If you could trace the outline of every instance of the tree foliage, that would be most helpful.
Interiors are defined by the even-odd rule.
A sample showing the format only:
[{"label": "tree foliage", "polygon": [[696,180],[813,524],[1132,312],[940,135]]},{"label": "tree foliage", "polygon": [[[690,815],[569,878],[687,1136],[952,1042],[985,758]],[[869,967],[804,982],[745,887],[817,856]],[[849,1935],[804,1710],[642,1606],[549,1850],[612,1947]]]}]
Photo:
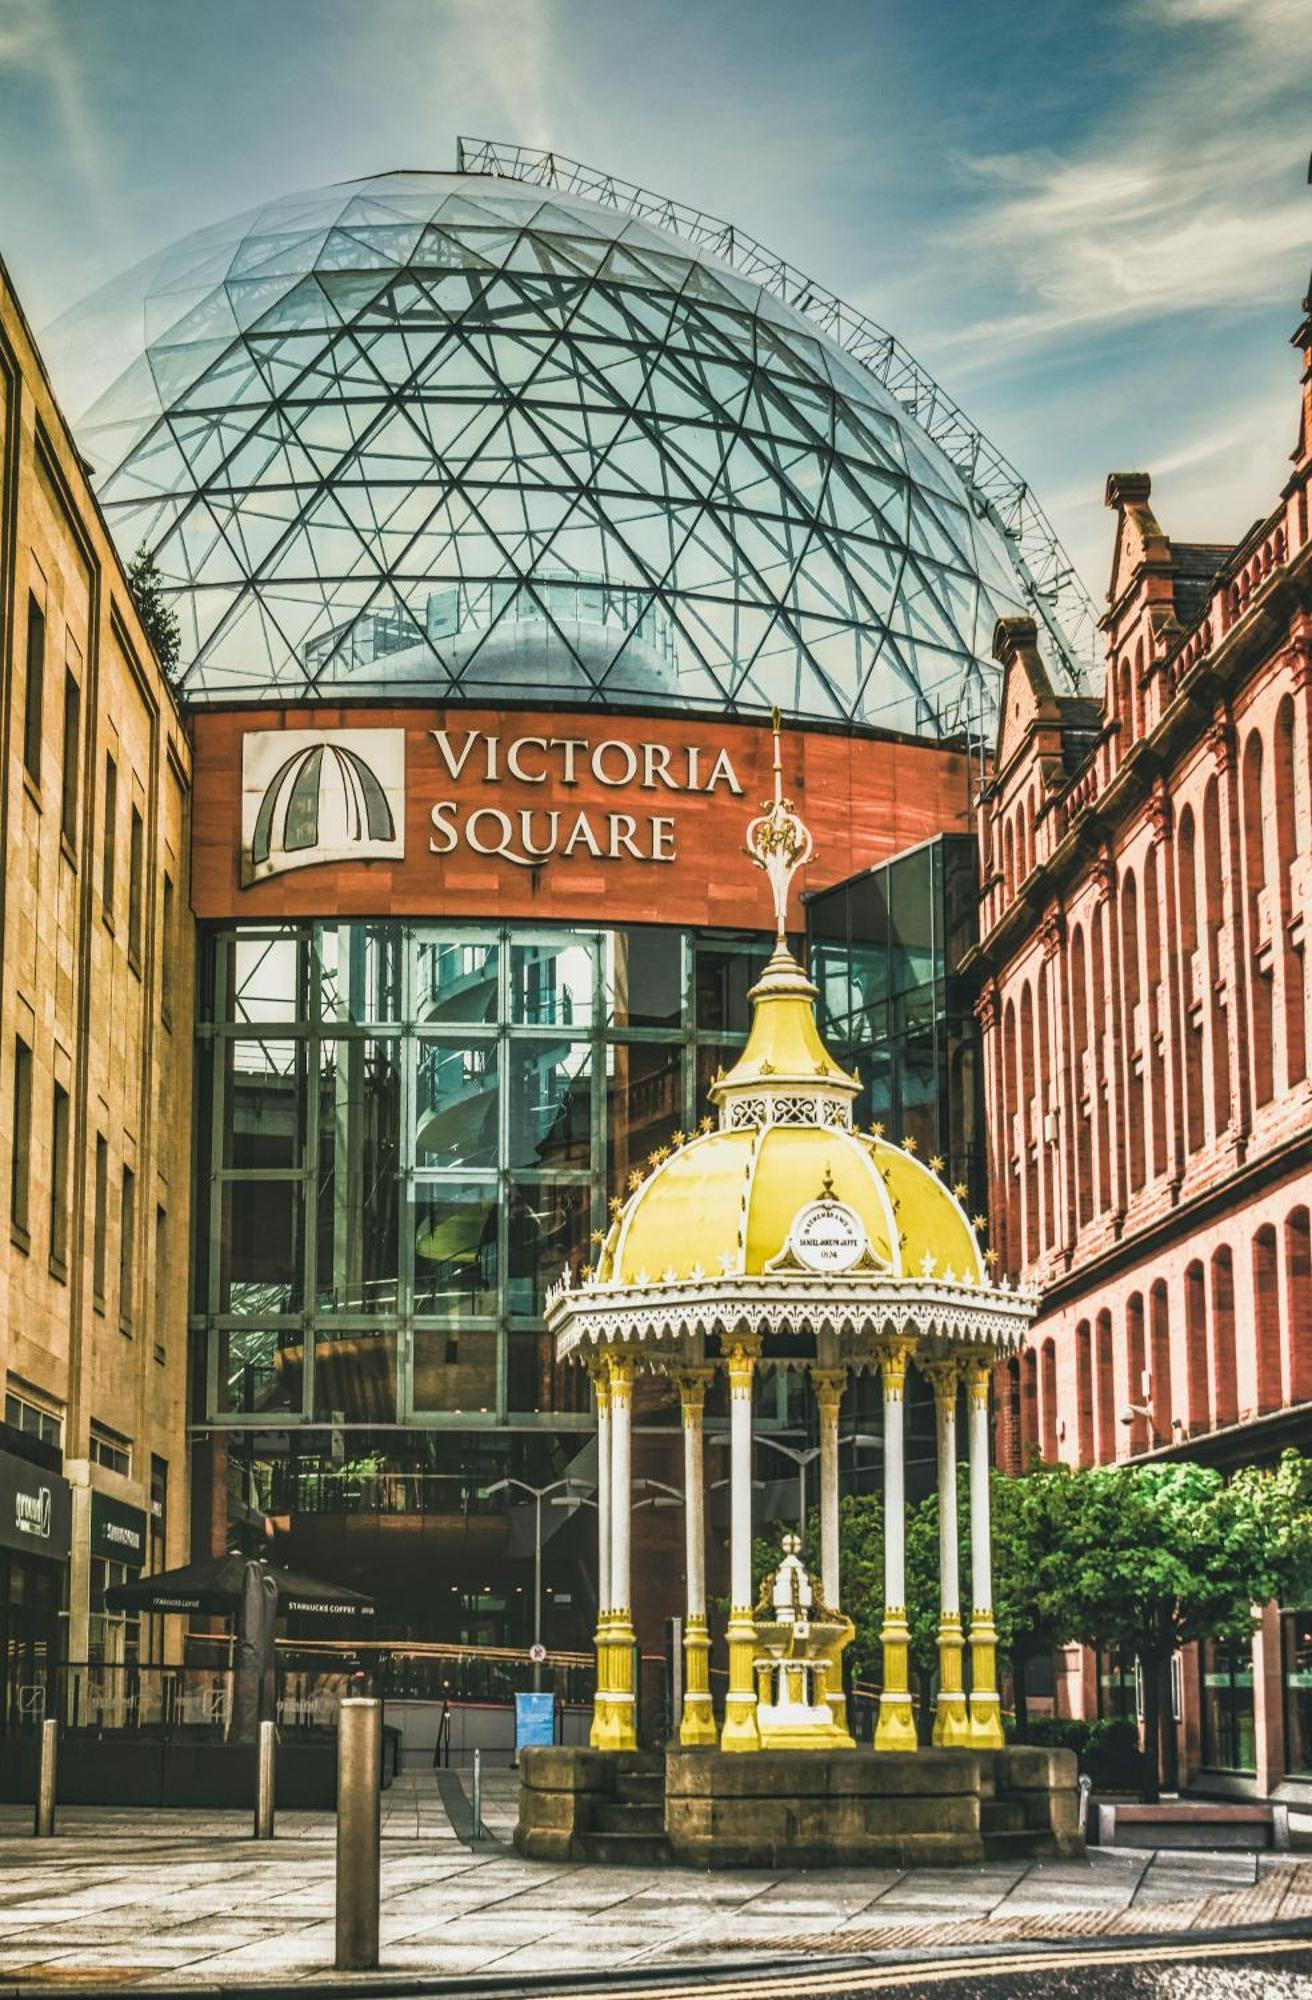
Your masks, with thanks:
[{"label": "tree foliage", "polygon": [[166,674],[171,674],[177,665],[181,647],[181,629],[178,619],[165,598],[163,580],[151,549],[143,542],[138,548],[128,567],[127,578],[135,606],[146,634]]}]

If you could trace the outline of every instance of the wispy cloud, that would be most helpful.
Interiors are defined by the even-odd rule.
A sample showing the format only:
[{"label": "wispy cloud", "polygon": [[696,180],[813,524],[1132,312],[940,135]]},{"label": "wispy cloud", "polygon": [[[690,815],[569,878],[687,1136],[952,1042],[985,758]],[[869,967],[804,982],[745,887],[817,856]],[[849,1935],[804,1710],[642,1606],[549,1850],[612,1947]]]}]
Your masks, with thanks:
[{"label": "wispy cloud", "polygon": [[86,195],[99,202],[105,195],[105,158],[88,97],[59,0],[0,0],[0,78],[23,74],[44,86],[57,123],[62,150]]},{"label": "wispy cloud", "polygon": [[941,241],[982,294],[990,273],[1004,272],[1014,308],[1002,314],[976,313],[947,344],[973,344],[986,366],[1006,346],[1028,345],[1077,328],[1235,306],[1290,292],[1290,270],[1309,240],[1309,199],[1301,184],[1308,143],[1307,106],[1312,83],[1312,49],[1305,0],[1127,0],[1116,26],[1143,51],[1142,76],[1069,151],[1002,152],[958,162],[975,196]]}]

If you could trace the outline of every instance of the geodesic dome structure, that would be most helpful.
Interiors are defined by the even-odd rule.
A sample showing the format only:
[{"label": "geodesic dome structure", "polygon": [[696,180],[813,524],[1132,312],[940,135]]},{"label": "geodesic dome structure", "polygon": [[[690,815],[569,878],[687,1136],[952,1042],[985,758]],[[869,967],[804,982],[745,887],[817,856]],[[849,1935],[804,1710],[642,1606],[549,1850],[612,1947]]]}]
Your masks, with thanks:
[{"label": "geodesic dome structure", "polygon": [[[131,277],[112,305],[137,352],[77,426],[119,548],[152,547],[183,627],[181,686],[189,699],[340,699],[353,695],[535,700],[795,714],[933,735],[991,716],[994,620],[1033,604],[1034,591],[1011,535],[890,387],[769,285],[626,207],[503,176],[402,172],[287,197],[189,237]],[[77,310],[59,335],[77,344]]]}]

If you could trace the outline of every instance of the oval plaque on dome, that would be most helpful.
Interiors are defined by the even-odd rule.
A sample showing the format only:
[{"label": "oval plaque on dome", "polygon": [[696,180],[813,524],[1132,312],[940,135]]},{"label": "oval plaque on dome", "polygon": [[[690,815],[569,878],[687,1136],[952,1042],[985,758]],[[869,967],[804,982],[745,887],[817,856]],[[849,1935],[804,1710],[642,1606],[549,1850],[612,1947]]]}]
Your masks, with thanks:
[{"label": "oval plaque on dome", "polygon": [[789,1236],[789,1246],[797,1262],[809,1270],[820,1272],[845,1272],[853,1268],[870,1250],[868,1233],[858,1214],[845,1203],[829,1199],[820,1199],[807,1204],[795,1217]]}]

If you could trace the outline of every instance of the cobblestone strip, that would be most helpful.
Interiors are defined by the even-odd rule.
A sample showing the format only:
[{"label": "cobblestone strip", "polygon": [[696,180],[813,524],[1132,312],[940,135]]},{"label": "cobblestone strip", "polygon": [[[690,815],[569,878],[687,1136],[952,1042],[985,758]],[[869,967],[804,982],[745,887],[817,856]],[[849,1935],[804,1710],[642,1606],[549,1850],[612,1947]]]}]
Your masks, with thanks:
[{"label": "cobblestone strip", "polygon": [[897,1950],[917,1946],[968,1945],[1063,1938],[1140,1935],[1182,1929],[1216,1930],[1312,1916],[1312,1864],[1269,1870],[1252,1886],[1186,1901],[1111,1910],[1087,1910],[1009,1918],[1004,1916],[946,1923],[938,1920],[806,1934],[778,1940],[752,1940],[752,1949],[793,1954],[837,1954]]}]

